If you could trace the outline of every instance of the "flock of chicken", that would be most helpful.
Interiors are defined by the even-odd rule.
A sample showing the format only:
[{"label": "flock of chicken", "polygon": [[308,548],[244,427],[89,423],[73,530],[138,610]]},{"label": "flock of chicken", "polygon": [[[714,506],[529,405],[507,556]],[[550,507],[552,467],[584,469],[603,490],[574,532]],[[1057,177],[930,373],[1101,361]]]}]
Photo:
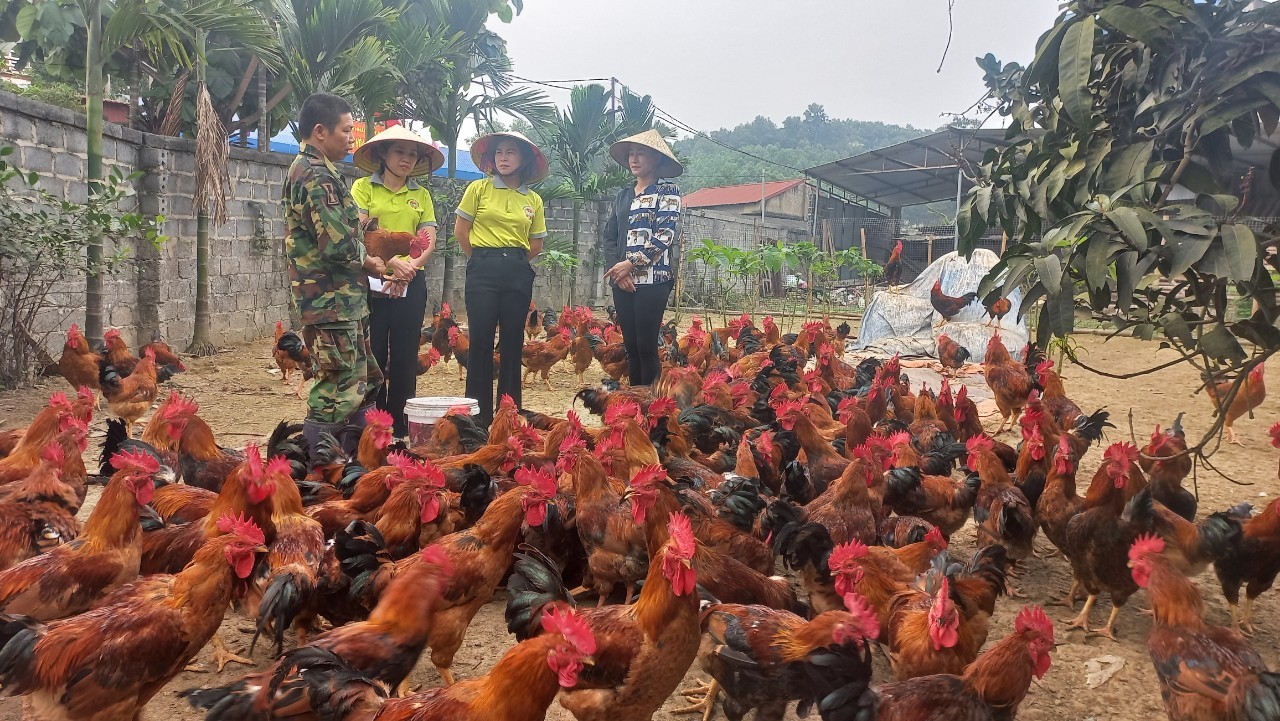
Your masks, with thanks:
[{"label": "flock of chicken", "polygon": [[[653,388],[586,388],[576,396],[602,425],[521,410],[506,399],[487,430],[458,408],[435,424],[430,441],[408,448],[393,439],[389,415],[372,410],[354,458],[328,438],[314,468],[298,425],[281,422],[265,447],[221,448],[194,400],[175,391],[162,398],[138,439],[129,430],[157,397],[156,347],[134,359],[114,335],[103,358],[72,327],[61,366],[78,395],[55,394],[29,425],[0,441],[0,687],[38,720],[135,720],[149,700],[212,643],[215,662],[256,663],[231,653],[216,633],[229,607],[253,620],[272,660],[232,684],[182,692],[209,719],[541,720],[556,700],[580,721],[648,719],[671,697],[695,661],[711,678],[687,710],[711,718],[718,700],[727,718],[781,719],[791,701],[829,721],[1009,720],[1050,663],[1056,628],[1040,607],[1004,608],[1018,564],[1029,563],[1040,531],[1070,563],[1075,582],[1062,603],[1086,602],[1073,627],[1088,628],[1095,600],[1109,594],[1113,612],[1100,633],[1113,637],[1118,608],[1145,587],[1156,620],[1148,641],[1170,719],[1280,719],[1280,683],[1240,634],[1251,630],[1253,601],[1280,572],[1280,500],[1254,516],[1247,504],[1197,518],[1196,499],[1180,485],[1191,468],[1180,424],[1156,431],[1145,449],[1112,443],[1081,498],[1075,470],[1108,424],[1105,411],[1086,414],[1070,400],[1051,364],[1031,346],[1017,363],[996,335],[987,349],[983,370],[1007,425],[1022,431],[1017,449],[986,435],[967,387],[912,390],[897,359],[845,363],[839,333],[821,320],[783,337],[768,318],[760,329],[745,315],[722,329],[694,328],[664,341],[669,366]],[[516,641],[484,676],[457,678],[452,665],[472,620],[506,579],[506,621]],[[1211,625],[1192,577],[1213,563],[1236,628]],[[110,419],[97,475],[86,470],[87,425],[97,404],[95,383],[119,419]],[[586,313],[570,310],[548,332],[556,338],[608,340],[609,327]],[[425,651],[444,684],[417,692],[406,681]],[[947,542],[972,516],[977,552],[958,556]],[[433,323],[432,352],[444,328],[449,350],[464,363],[446,307]],[[82,526],[75,518],[90,480],[107,485]],[[889,658],[893,680],[873,685],[872,652],[879,647]],[[991,617],[998,612],[1015,618],[1011,632],[987,646]]]}]

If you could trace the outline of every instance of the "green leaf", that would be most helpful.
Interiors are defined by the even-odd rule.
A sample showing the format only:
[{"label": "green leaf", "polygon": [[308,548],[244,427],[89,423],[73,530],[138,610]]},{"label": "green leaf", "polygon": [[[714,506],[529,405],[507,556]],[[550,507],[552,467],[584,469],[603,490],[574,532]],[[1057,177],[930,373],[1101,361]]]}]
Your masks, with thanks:
[{"label": "green leaf", "polygon": [[1248,357],[1238,341],[1225,325],[1219,324],[1200,338],[1199,346],[1209,357],[1222,362],[1232,364],[1243,361]]},{"label": "green leaf", "polygon": [[1063,268],[1060,260],[1054,253],[1045,256],[1035,258],[1033,262],[1036,273],[1051,297],[1055,297],[1061,290],[1063,283]]},{"label": "green leaf", "polygon": [[1094,40],[1096,25],[1092,15],[1086,15],[1067,28],[1059,53],[1059,89],[1063,102],[1064,109],[1075,124],[1084,128],[1092,127],[1092,97],[1089,86],[1093,61]]},{"label": "green leaf", "polygon": [[1144,251],[1148,248],[1148,240],[1146,231],[1136,212],[1130,207],[1114,207],[1104,215],[1113,223],[1135,250]]},{"label": "green leaf", "polygon": [[1120,32],[1149,46],[1159,44],[1169,38],[1169,31],[1150,13],[1143,9],[1117,5],[1104,8],[1098,12],[1098,17],[1103,23]]},{"label": "green leaf", "polygon": [[1165,237],[1165,253],[1170,263],[1169,276],[1174,277],[1180,276],[1201,259],[1208,250],[1210,245],[1210,238],[1180,233],[1176,233],[1173,237]]},{"label": "green leaf", "polygon": [[1085,273],[1087,286],[1093,290],[1098,290],[1105,286],[1110,277],[1108,269],[1110,265],[1110,258],[1113,245],[1105,235],[1097,234],[1089,239],[1085,260]]},{"label": "green leaf", "polygon": [[1147,166],[1151,159],[1154,145],[1154,140],[1125,146],[1111,154],[1104,166],[1104,171],[1099,190],[1115,195],[1114,191],[1145,179]]},{"label": "green leaf", "polygon": [[35,24],[39,17],[41,5],[33,4],[27,4],[18,11],[15,22],[15,27],[19,36],[24,39],[30,39]]},{"label": "green leaf", "polygon": [[1175,313],[1169,313],[1158,319],[1166,336],[1182,347],[1189,348],[1194,344],[1194,336],[1187,320]]},{"label": "green leaf", "polygon": [[1122,313],[1127,313],[1132,305],[1134,291],[1141,277],[1138,267],[1138,253],[1134,251],[1124,251],[1117,256],[1115,263],[1117,286],[1116,297],[1118,309]]},{"label": "green leaf", "polygon": [[1234,281],[1248,281],[1253,277],[1257,262],[1258,246],[1254,234],[1248,226],[1241,224],[1222,225],[1222,238],[1229,278]]}]

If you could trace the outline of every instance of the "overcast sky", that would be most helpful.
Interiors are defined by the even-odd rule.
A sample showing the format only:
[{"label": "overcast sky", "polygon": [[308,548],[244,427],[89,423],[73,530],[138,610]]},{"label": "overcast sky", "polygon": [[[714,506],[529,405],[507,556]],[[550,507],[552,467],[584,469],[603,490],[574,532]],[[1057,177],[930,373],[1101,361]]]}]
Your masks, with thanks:
[{"label": "overcast sky", "polygon": [[[524,12],[507,25],[493,18],[489,26],[507,40],[517,75],[536,80],[615,77],[685,123],[704,131],[737,125],[762,114],[779,123],[788,115],[800,115],[812,101],[824,105],[829,117],[885,121],[931,129],[945,123],[944,113],[962,111],[983,94],[982,76],[972,58],[991,52],[1004,61],[1030,61],[1037,38],[1056,18],[1058,0],[954,0],[954,36],[941,73],[936,72],[948,35],[947,0],[644,0],[525,0]],[[564,103],[567,93],[547,90],[556,103]]]}]

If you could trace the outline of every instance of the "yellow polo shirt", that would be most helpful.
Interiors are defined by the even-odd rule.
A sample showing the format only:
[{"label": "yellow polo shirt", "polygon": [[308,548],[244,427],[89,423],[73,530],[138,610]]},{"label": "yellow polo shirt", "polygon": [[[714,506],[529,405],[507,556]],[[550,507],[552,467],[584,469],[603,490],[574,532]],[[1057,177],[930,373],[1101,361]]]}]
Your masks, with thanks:
[{"label": "yellow polo shirt", "polygon": [[384,185],[380,173],[358,179],[351,187],[351,194],[359,209],[370,217],[378,219],[379,227],[389,231],[415,233],[422,228],[437,225],[433,202],[429,190],[411,177],[399,191],[391,191]]},{"label": "yellow polo shirt", "polygon": [[457,215],[473,222],[469,243],[474,247],[498,248],[511,247],[530,248],[530,239],[547,237],[543,202],[539,195],[524,185],[514,189],[507,187],[498,176],[490,176],[469,184],[456,211]]}]

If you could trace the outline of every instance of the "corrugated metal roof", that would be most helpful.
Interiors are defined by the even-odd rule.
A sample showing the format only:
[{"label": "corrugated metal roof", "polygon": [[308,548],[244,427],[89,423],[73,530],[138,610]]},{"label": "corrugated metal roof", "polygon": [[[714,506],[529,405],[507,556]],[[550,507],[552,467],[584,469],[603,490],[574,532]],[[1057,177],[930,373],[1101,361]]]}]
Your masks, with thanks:
[{"label": "corrugated metal roof", "polygon": [[[762,183],[748,183],[746,184],[703,188],[684,196],[684,206],[691,208],[749,204],[761,201]],[[763,194],[766,199],[774,197],[805,182],[802,178],[783,181],[772,181],[763,183]]]},{"label": "corrugated metal roof", "polygon": [[[1008,145],[1003,129],[967,129],[949,128],[943,131],[809,169],[805,173],[856,195],[890,207],[902,207],[956,198],[961,156],[970,164],[979,164],[986,149]],[[967,189],[972,182],[963,177],[963,187]]]}]

